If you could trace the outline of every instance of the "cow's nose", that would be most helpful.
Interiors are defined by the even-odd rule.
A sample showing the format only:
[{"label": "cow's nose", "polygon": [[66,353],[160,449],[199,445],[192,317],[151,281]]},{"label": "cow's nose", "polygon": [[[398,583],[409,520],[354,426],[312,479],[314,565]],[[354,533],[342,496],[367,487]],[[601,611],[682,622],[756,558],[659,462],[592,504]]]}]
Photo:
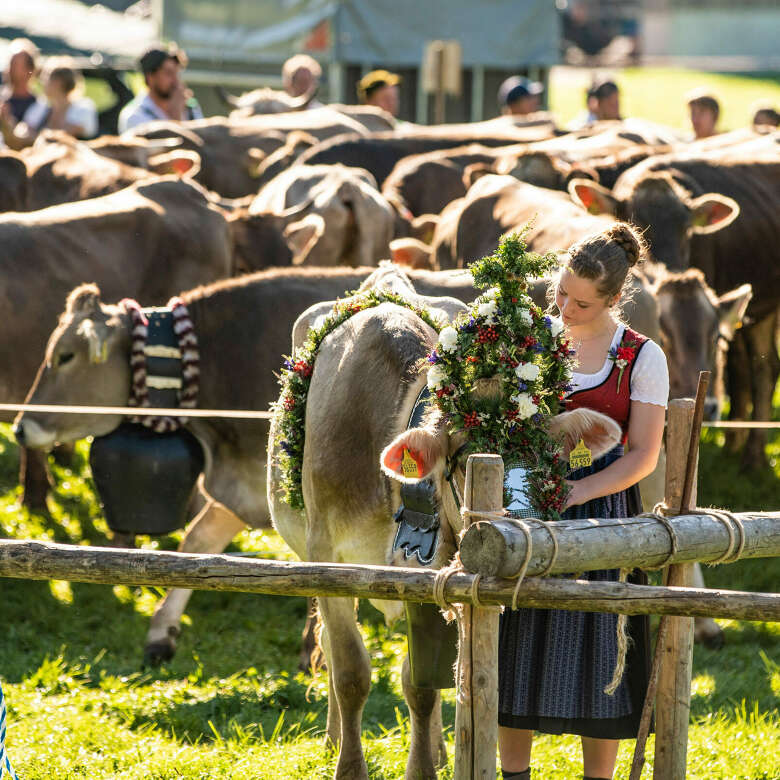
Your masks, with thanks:
[{"label": "cow's nose", "polygon": [[17,441],[20,446],[25,446],[25,437],[23,425],[20,423],[18,423],[13,426],[12,431]]}]

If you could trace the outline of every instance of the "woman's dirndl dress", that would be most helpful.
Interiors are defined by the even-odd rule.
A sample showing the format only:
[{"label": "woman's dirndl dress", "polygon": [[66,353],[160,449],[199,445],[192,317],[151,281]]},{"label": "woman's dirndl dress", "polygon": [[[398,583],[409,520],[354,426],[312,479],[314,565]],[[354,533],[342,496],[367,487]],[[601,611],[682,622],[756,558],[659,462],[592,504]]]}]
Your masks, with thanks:
[{"label": "woman's dirndl dress", "polygon": [[[649,675],[649,622],[647,616],[628,617],[629,646],[625,674],[613,696],[603,692],[612,679],[618,656],[616,631],[618,615],[612,614],[522,608],[515,611],[506,609],[501,618],[499,640],[499,725],[556,734],[567,733],[597,738],[618,739],[636,737]],[[585,406],[609,415],[622,425],[623,442],[587,467],[569,473],[574,481],[604,469],[623,454],[632,399],[667,406],[668,378],[665,356],[655,343],[620,325],[617,329],[610,348],[633,347],[633,358],[622,371],[609,357],[598,374],[573,374],[574,389],[567,399],[567,409]],[[569,508],[563,515],[564,519],[626,517],[642,512],[637,485],[629,489]],[[586,572],[582,577],[591,581],[618,581],[619,569]],[[641,573],[628,581],[642,581]]]}]

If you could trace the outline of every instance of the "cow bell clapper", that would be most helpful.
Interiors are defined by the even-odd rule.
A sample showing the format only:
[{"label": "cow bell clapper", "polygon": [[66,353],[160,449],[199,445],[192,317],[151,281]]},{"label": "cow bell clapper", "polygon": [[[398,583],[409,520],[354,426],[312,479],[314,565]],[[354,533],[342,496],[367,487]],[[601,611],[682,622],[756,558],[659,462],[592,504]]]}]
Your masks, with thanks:
[{"label": "cow bell clapper", "polygon": [[[173,432],[157,433],[138,423],[125,422],[108,435],[95,438],[90,449],[90,464],[95,484],[108,525],[113,531],[125,533],[165,534],[183,527],[188,519],[188,508],[204,465],[203,451],[198,441],[188,430],[181,428]],[[149,402],[151,407],[169,408],[178,407],[178,389],[181,385],[181,358],[173,325],[172,312],[168,309],[144,309],[148,321],[148,334],[145,348]]]}]

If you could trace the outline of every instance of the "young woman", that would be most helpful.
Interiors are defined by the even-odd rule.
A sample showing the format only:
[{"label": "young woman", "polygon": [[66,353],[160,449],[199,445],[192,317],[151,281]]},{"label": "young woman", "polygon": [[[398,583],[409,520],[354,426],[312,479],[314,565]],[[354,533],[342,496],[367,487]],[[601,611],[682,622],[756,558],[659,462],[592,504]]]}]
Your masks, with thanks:
[{"label": "young woman", "polygon": [[81,94],[83,90],[83,80],[79,71],[74,68],[69,58],[50,58],[41,76],[45,99],[39,99],[28,108],[20,122],[16,122],[9,116],[3,116],[2,128],[5,141],[10,148],[19,150],[33,144],[40,131],[46,128],[64,130],[76,138],[85,139],[94,137],[98,131],[98,115],[94,102]]},{"label": "young woman", "polygon": [[[641,238],[628,224],[618,224],[571,247],[555,288],[555,301],[569,334],[577,363],[566,408],[585,406],[608,414],[622,426],[624,442],[590,465],[571,472],[565,518],[602,518],[631,516],[641,511],[636,483],[654,470],[661,445],[668,392],[668,374],[665,356],[658,345],[621,324],[616,308],[631,267],[637,263],[643,250]],[[621,682],[611,696],[603,691],[611,683],[618,658],[617,615],[548,610],[520,609],[503,613],[499,641],[499,745],[504,780],[528,780],[533,732],[581,735],[585,780],[612,778],[620,738],[636,737],[648,675],[648,631],[646,618],[629,618],[630,649]],[[618,581],[618,570],[586,572],[585,577],[593,581]]]}]

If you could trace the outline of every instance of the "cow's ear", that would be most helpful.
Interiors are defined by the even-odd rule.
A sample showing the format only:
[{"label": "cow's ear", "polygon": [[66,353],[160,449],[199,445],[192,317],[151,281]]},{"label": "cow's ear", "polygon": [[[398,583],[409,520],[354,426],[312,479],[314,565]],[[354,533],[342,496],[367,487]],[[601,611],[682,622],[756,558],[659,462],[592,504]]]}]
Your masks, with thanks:
[{"label": "cow's ear", "polygon": [[592,214],[606,214],[617,215],[618,202],[607,188],[590,180],[579,178],[573,178],[568,185],[568,191],[573,201]]},{"label": "cow's ear", "polygon": [[83,284],[75,288],[68,296],[66,304],[66,312],[70,314],[83,313],[88,315],[99,311],[100,307],[100,291],[97,285],[92,284]]},{"label": "cow's ear", "polygon": [[730,341],[733,337],[737,328],[741,327],[747,307],[753,295],[751,284],[745,284],[718,297],[719,330],[722,335]]},{"label": "cow's ear", "polygon": [[562,413],[552,418],[550,422],[550,431],[553,436],[561,439],[563,458],[568,459],[570,452],[582,438],[586,447],[591,451],[591,455],[594,460],[608,452],[618,444],[623,436],[620,426],[611,418],[603,414],[587,408],[578,408],[571,411]]},{"label": "cow's ear", "polygon": [[200,171],[201,165],[201,160],[200,156],[197,152],[189,150],[176,150],[153,156],[149,158],[147,166],[150,171],[157,173],[161,175],[172,174],[182,177],[192,178]]},{"label": "cow's ear", "polygon": [[440,221],[439,215],[431,214],[423,214],[412,219],[411,224],[411,236],[427,244],[432,244],[435,231]]},{"label": "cow's ear", "polygon": [[693,233],[706,234],[715,232],[729,225],[736,219],[740,212],[740,208],[737,202],[731,198],[717,193],[708,193],[692,200],[690,204]]},{"label": "cow's ear", "polygon": [[413,428],[400,433],[380,454],[380,465],[383,472],[397,481],[408,483],[416,483],[431,476],[444,467],[447,450],[447,434],[442,430],[433,430],[426,428]]},{"label": "cow's ear", "polygon": [[310,253],[324,233],[325,227],[324,219],[318,214],[311,213],[300,220],[289,224],[284,228],[284,237],[293,254],[292,265],[300,265],[305,263]]},{"label": "cow's ear", "polygon": [[389,245],[391,254],[392,261],[398,265],[416,269],[431,269],[432,252],[429,246],[418,240],[413,238],[400,238],[392,240]]}]

